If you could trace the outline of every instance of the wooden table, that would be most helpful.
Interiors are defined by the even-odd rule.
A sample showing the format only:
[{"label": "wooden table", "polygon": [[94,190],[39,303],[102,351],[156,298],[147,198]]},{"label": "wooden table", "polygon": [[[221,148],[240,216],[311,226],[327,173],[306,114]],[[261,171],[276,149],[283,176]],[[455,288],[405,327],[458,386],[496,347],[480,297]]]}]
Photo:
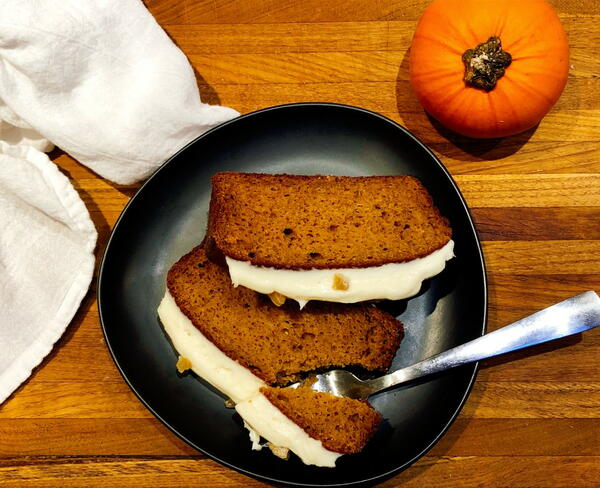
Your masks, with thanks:
[{"label": "wooden table", "polygon": [[[600,288],[600,2],[593,0],[553,0],[570,38],[572,64],[567,88],[555,107],[536,130],[500,141],[467,141],[435,128],[417,103],[407,80],[407,53],[417,20],[428,0],[227,0],[150,0],[146,3],[159,22],[186,53],[197,70],[203,101],[231,106],[243,113],[277,104],[304,101],[327,101],[358,105],[381,113],[408,127],[437,154],[455,178],[471,208],[484,248],[490,286],[489,331],[584,290]],[[68,331],[34,375],[0,409],[0,486],[31,487],[205,487],[266,486],[205,458],[175,437],[143,407],[125,384],[108,354],[100,329],[94,283]],[[388,487],[486,487],[571,488],[600,486],[600,328],[575,338],[483,364],[471,395],[459,418],[436,446],[412,467],[381,485]],[[73,182],[88,207],[99,232],[97,256],[102,255],[111,229],[121,210],[137,188],[110,184],[57,150],[53,158]]]}]

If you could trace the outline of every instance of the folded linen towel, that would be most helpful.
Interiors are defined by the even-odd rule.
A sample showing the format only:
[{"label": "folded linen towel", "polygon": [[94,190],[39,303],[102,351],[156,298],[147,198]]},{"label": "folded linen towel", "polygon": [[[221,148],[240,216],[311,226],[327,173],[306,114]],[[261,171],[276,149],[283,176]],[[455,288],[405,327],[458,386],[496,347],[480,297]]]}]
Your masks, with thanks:
[{"label": "folded linen towel", "polygon": [[54,143],[100,175],[120,184],[129,184],[146,178],[172,154],[206,130],[237,115],[234,109],[202,104],[193,71],[183,54],[165,34],[139,0],[3,0],[0,4],[0,403],[6,399],[44,358],[70,322],[89,286],[93,273],[96,233],[86,208],[68,180],[42,152],[52,149]]},{"label": "folded linen towel", "polygon": [[3,0],[0,5],[0,118],[14,126],[32,128],[82,163],[104,177],[120,184],[129,184],[146,178],[173,153],[206,130],[239,114],[233,109],[201,103],[193,70],[185,56],[172,42],[139,0]]},{"label": "folded linen towel", "polygon": [[48,354],[71,320],[87,290],[93,273],[96,232],[85,206],[68,180],[44,154],[31,147],[9,145],[0,141],[0,388],[0,403],[30,375],[32,370]]}]

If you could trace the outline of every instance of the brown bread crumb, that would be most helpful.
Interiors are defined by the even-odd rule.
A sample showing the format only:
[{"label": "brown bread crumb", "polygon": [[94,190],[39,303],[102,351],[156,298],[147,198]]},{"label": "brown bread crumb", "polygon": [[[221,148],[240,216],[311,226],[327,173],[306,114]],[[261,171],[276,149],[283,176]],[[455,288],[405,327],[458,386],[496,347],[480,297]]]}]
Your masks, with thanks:
[{"label": "brown bread crumb", "polygon": [[335,273],[333,278],[332,289],[342,291],[348,290],[349,288],[349,284],[346,278],[342,275],[338,273]]},{"label": "brown bread crumb", "polygon": [[192,364],[189,359],[185,358],[186,357],[179,356],[178,360],[176,364],[176,367],[179,373],[183,373],[188,370],[192,368]]},{"label": "brown bread crumb", "polygon": [[268,295],[274,305],[278,306],[278,307],[283,305],[286,301],[286,297],[280,293],[276,292],[273,292]]}]

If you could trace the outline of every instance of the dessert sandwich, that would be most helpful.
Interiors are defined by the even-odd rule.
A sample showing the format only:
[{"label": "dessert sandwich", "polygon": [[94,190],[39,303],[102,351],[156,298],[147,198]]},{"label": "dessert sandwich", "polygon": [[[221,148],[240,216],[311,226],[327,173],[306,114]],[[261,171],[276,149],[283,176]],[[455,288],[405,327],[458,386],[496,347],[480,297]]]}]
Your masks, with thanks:
[{"label": "dessert sandwich", "polygon": [[232,282],[271,296],[282,303],[286,297],[298,301],[301,307],[311,300],[347,303],[384,299],[397,300],[417,294],[423,281],[441,272],[453,254],[454,245],[450,225],[435,206],[429,193],[416,178],[409,176],[381,176],[361,177],[278,175],[224,172],[214,175],[206,240],[207,251],[211,259],[227,265]]},{"label": "dessert sandwich", "polygon": [[233,288],[226,269],[208,259],[203,246],[198,246],[182,258],[169,270],[165,295],[158,309],[159,316],[166,332],[180,357],[177,365],[180,371],[190,369],[231,399],[249,431],[255,449],[261,449],[260,437],[264,438],[275,454],[283,457],[289,449],[307,464],[332,467],[339,456],[360,451],[376,430],[382,418],[368,403],[318,392],[302,387],[294,389],[284,387],[310,373],[333,367],[351,367],[373,372],[384,372],[389,368],[403,334],[402,324],[392,316],[369,304],[346,305],[331,303],[311,303],[301,311],[291,303],[278,307],[267,297],[244,287]]}]

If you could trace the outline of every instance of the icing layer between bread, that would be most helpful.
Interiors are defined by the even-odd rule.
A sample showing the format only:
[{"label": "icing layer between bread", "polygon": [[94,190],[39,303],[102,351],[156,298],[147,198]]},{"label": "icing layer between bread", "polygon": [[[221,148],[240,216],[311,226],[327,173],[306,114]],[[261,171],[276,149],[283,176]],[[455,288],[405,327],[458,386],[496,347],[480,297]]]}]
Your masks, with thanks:
[{"label": "icing layer between bread", "polygon": [[165,329],[174,347],[180,355],[188,359],[191,363],[191,368],[194,372],[237,403],[257,394],[260,387],[265,386],[264,382],[253,374],[249,370],[227,356],[203,335],[182,312],[167,289],[158,309],[158,314]]},{"label": "icing layer between bread", "polygon": [[274,445],[288,448],[298,456],[305,464],[326,467],[335,467],[336,460],[342,455],[325,449],[321,442],[309,436],[306,432],[293,422],[272,404],[268,400],[261,392],[257,395],[236,405],[236,410],[244,420],[245,425],[250,434],[254,449],[260,449],[262,446],[256,442],[256,434],[262,436]]},{"label": "icing layer between bread", "polygon": [[398,300],[412,296],[419,292],[423,280],[436,275],[444,269],[446,261],[454,257],[454,242],[451,240],[441,248],[424,257],[401,263],[392,263],[374,267],[333,269],[290,270],[256,266],[248,262],[225,257],[234,286],[242,285],[258,292],[266,294],[277,292],[298,302],[302,308],[309,300],[320,300],[332,302],[349,303],[382,299]]}]

